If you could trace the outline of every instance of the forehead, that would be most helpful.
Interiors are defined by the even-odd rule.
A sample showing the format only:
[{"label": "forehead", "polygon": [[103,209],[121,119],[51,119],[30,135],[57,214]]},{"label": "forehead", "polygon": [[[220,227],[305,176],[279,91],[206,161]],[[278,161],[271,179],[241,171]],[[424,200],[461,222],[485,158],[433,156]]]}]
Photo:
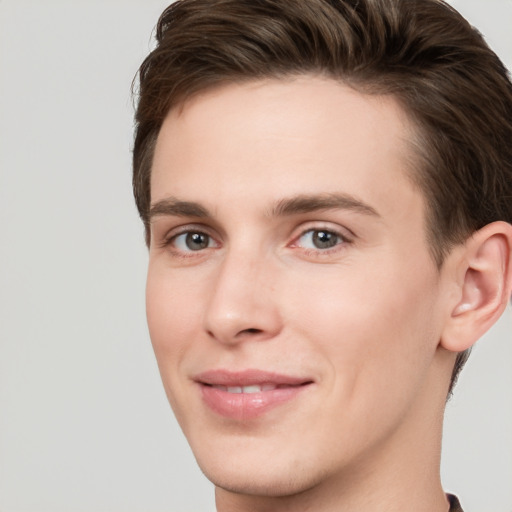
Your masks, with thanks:
[{"label": "forehead", "polygon": [[262,200],[278,200],[284,195],[342,192],[357,196],[366,195],[365,200],[377,202],[383,209],[396,209],[397,205],[385,199],[405,191],[399,199],[403,203],[418,195],[409,176],[412,157],[408,142],[413,131],[404,112],[395,100],[388,96],[365,95],[343,84],[327,78],[302,76],[294,78],[225,85],[192,98],[179,109],[172,109],[163,123],[156,145],[151,186],[152,204],[171,195],[206,202],[240,201],[245,207],[244,198],[258,197]]}]

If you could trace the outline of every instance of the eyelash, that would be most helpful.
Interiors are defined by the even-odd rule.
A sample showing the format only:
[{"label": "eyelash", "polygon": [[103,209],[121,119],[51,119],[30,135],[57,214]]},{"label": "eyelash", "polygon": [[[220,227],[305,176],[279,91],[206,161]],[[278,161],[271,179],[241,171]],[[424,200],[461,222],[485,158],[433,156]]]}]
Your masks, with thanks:
[{"label": "eyelash", "polygon": [[[195,228],[192,226],[185,226],[177,232],[173,231],[165,237],[160,245],[163,248],[169,248],[173,254],[173,256],[183,258],[196,257],[206,249],[211,249],[210,244],[213,240],[215,244],[219,245],[217,241],[207,231],[202,228]],[[184,235],[201,235],[208,238],[208,246],[203,249],[195,250],[185,250],[179,249],[173,246],[178,238]]]},{"label": "eyelash", "polygon": [[[315,256],[319,257],[326,256],[337,252],[341,250],[347,245],[353,243],[353,239],[335,228],[315,226],[302,229],[299,235],[293,238],[292,242],[287,245],[287,247],[301,249],[306,256]],[[205,250],[220,247],[220,243],[215,238],[202,228],[194,229],[194,226],[185,226],[178,232],[173,232],[164,239],[160,245],[163,248],[171,248],[174,257],[185,258],[197,257],[203,254]],[[336,237],[336,242],[332,247],[320,248],[313,248],[301,247],[298,243],[302,238],[311,233],[324,233]],[[201,235],[208,238],[208,246],[197,250],[185,250],[177,248],[174,245],[180,236]],[[215,244],[213,247],[209,244]]]},{"label": "eyelash", "polygon": [[320,257],[327,256],[340,251],[347,245],[353,243],[353,239],[344,234],[339,230],[328,227],[320,227],[316,226],[303,229],[299,235],[293,239],[293,242],[288,246],[302,248],[298,243],[302,238],[309,234],[312,236],[316,233],[318,234],[322,233],[327,234],[336,238],[336,242],[332,247],[318,248],[319,247],[313,248],[302,247],[304,254],[308,256],[315,256]]}]

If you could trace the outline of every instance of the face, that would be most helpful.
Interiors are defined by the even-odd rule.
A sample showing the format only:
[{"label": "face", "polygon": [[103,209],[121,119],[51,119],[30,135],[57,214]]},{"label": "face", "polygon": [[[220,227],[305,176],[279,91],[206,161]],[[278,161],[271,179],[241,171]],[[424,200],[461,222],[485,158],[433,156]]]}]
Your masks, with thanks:
[{"label": "face", "polygon": [[169,401],[203,471],[216,485],[235,492],[278,495],[295,493],[330,480],[349,479],[422,449],[425,418],[439,413],[439,397],[446,393],[447,377],[439,378],[438,345],[443,322],[442,276],[436,268],[426,242],[423,198],[410,178],[407,138],[411,130],[403,113],[392,98],[366,96],[326,78],[304,77],[225,86],[191,99],[181,111],[172,110],[163,124],[156,146],[152,178],[151,242],[147,288],[147,311],[150,334]]}]

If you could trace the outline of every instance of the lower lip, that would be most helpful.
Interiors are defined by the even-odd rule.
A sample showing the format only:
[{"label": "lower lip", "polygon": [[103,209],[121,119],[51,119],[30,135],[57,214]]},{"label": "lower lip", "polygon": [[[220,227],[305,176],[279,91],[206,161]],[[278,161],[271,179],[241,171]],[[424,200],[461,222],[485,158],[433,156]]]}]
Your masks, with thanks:
[{"label": "lower lip", "polygon": [[265,391],[254,393],[231,393],[206,385],[201,384],[202,397],[207,406],[216,413],[227,418],[243,421],[254,419],[277,407],[293,400],[306,389],[310,387],[309,384],[284,388],[279,388],[269,391]]}]

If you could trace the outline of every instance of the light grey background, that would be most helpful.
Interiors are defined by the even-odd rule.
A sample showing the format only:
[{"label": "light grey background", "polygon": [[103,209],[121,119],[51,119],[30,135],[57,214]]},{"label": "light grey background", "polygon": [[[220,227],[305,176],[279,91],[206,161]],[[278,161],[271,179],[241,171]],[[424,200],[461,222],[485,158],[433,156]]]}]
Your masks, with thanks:
[{"label": "light grey background", "polygon": [[[144,307],[145,252],[142,231],[131,196],[130,151],[132,136],[132,109],[129,86],[136,69],[151,46],[151,30],[167,2],[159,0],[0,0],[0,512],[78,512],[213,511],[213,487],[202,477],[170,412],[160,383],[145,324]],[[446,489],[460,494],[467,512],[512,512],[512,317],[510,309],[494,330],[478,344],[448,408],[444,444],[443,475]],[[512,0],[461,0],[453,2],[485,35],[510,68],[512,64]]]}]

